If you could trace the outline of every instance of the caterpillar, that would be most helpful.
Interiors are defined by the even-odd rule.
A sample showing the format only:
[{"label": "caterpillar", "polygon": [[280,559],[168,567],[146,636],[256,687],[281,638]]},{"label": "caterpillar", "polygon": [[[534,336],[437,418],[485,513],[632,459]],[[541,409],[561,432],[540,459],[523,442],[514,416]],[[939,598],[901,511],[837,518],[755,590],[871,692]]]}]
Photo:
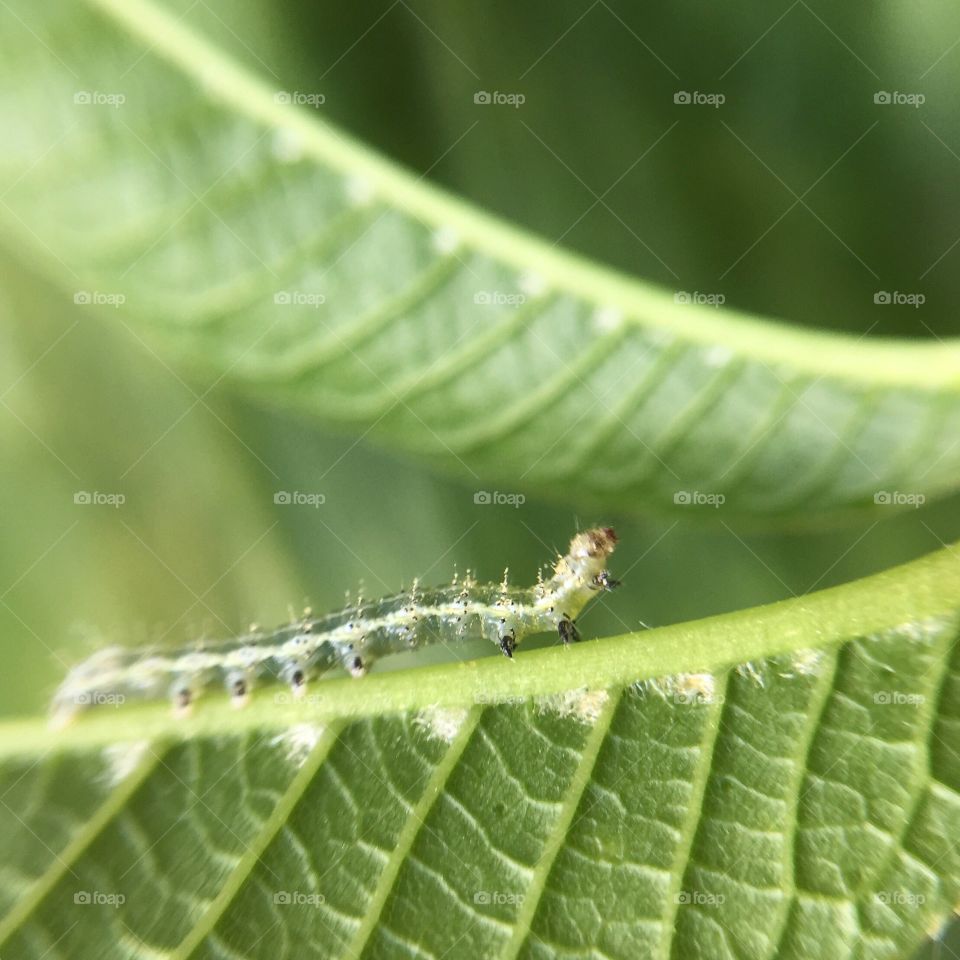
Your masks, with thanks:
[{"label": "caterpillar", "polygon": [[495,642],[505,657],[512,658],[523,636],[555,630],[565,645],[580,640],[575,618],[594,595],[619,585],[604,568],[618,540],[613,528],[601,527],[580,532],[571,540],[568,552],[556,561],[551,576],[528,588],[511,588],[505,575],[502,584],[476,584],[470,577],[441,588],[421,590],[415,581],[412,590],[375,601],[362,601],[317,619],[305,618],[268,632],[253,632],[245,636],[179,651],[109,647],[71,669],[53,698],[52,719],[58,727],[82,710],[99,705],[169,698],[176,713],[186,713],[201,693],[215,687],[224,687],[235,707],[245,705],[255,685],[274,682],[287,683],[294,697],[303,697],[309,682],[339,665],[354,677],[363,676],[380,657],[445,641],[483,638]]}]

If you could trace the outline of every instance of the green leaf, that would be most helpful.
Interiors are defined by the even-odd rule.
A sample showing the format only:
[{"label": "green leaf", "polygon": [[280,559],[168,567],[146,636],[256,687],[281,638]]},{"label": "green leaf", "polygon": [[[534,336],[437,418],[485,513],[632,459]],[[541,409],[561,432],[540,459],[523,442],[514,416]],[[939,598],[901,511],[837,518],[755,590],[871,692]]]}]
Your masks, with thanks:
[{"label": "green leaf", "polygon": [[725,497],[729,513],[796,515],[871,507],[879,494],[932,495],[956,487],[960,468],[960,347],[954,342],[873,341],[795,329],[736,313],[676,303],[672,294],[566,254],[452,198],[358,144],[236,64],[173,14],[145,0],[30,3],[20,0],[4,6],[3,59],[17,95],[4,98],[1,115],[10,136],[0,163],[3,224],[8,245],[25,252],[73,296],[119,305],[106,313],[181,356],[335,424],[355,426],[471,479],[597,504],[669,511],[701,494]]},{"label": "green leaf", "polygon": [[947,917],[960,892],[960,573],[955,546],[905,566],[838,588],[756,609],[562,649],[527,651],[513,663],[497,658],[319,683],[310,702],[293,704],[264,690],[245,712],[212,698],[188,721],[174,719],[164,704],[101,710],[54,734],[39,720],[0,724],[0,846],[4,851],[0,944],[4,957],[272,957],[903,957]]}]

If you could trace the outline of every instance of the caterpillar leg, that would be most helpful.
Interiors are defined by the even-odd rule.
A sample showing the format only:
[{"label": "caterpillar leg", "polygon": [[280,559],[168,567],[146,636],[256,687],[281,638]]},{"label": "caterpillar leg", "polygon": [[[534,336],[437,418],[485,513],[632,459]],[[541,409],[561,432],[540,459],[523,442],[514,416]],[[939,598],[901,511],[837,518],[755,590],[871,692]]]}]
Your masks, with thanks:
[{"label": "caterpillar leg", "polygon": [[594,585],[600,589],[607,591],[611,591],[621,585],[621,581],[612,578],[608,571],[603,571],[594,578]]},{"label": "caterpillar leg", "polygon": [[294,700],[301,700],[306,693],[308,676],[305,664],[298,661],[294,661],[286,666],[281,675],[282,679],[289,685],[291,694]]},{"label": "caterpillar leg", "polygon": [[560,638],[565,646],[572,642],[579,642],[580,635],[574,621],[565,614],[559,620],[557,625]]},{"label": "caterpillar leg", "polygon": [[231,706],[240,710],[248,704],[251,686],[251,680],[246,671],[236,670],[228,674],[225,681],[227,691],[230,697]]},{"label": "caterpillar leg", "polygon": [[502,652],[508,659],[512,659],[517,644],[515,630],[511,628],[508,632],[502,634],[499,639],[499,646]]},{"label": "caterpillar leg", "polygon": [[170,689],[170,698],[174,716],[182,718],[190,715],[197,693],[191,678],[181,677],[175,680]]},{"label": "caterpillar leg", "polygon": [[348,672],[355,678],[363,677],[367,672],[370,666],[359,656],[353,655],[348,658],[347,666]]}]

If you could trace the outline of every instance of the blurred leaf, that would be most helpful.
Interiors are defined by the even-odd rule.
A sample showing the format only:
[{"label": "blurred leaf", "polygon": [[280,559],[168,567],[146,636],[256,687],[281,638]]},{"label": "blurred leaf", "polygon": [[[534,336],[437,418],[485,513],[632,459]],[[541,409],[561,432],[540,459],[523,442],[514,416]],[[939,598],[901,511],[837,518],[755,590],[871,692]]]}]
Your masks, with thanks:
[{"label": "blurred leaf", "polygon": [[3,15],[29,28],[9,33],[7,64],[18,78],[17,100],[6,107],[16,135],[2,161],[8,238],[27,247],[75,294],[78,309],[109,305],[169,350],[336,424],[350,424],[476,481],[519,485],[586,504],[669,511],[723,498],[730,513],[794,515],[872,507],[875,498],[930,495],[956,487],[960,464],[960,349],[956,344],[870,341],[795,330],[702,305],[676,303],[671,295],[549,248],[412,178],[290,102],[319,95],[270,89],[160,8],[147,2],[98,2],[102,15],[71,4],[13,5]]},{"label": "blurred leaf", "polygon": [[202,703],[191,722],[174,721],[164,704],[122,708],[122,725],[107,707],[56,735],[34,720],[0,725],[5,907],[0,940],[10,956],[385,957],[418,955],[480,957],[668,956],[717,957],[902,956],[947,915],[960,890],[960,768],[955,747],[960,716],[960,669],[955,642],[960,614],[960,572],[953,547],[896,570],[802,599],[642,634],[520,656],[318,684],[310,704],[270,703],[266,691],[240,714],[221,701]]}]

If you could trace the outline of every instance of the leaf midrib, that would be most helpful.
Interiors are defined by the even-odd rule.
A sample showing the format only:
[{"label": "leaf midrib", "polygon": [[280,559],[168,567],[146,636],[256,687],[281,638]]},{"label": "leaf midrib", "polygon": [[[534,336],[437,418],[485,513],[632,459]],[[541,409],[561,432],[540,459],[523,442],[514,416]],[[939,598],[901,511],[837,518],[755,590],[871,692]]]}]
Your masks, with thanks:
[{"label": "leaf midrib", "polygon": [[184,740],[255,730],[283,730],[302,723],[326,724],[338,720],[399,713],[435,707],[463,710],[488,697],[546,697],[578,688],[615,690],[640,680],[698,672],[718,673],[731,665],[828,646],[852,637],[866,636],[922,620],[955,618],[960,602],[960,565],[953,545],[913,562],[846,585],[760,607],[655,629],[570,646],[526,651],[513,662],[496,655],[476,661],[419,667],[355,679],[347,678],[322,681],[323,698],[309,703],[274,704],[270,698],[257,698],[243,711],[234,710],[225,696],[199,702],[190,720],[175,717],[166,702],[123,706],[125,725],[119,729],[112,711],[91,711],[65,730],[53,732],[43,719],[33,718],[0,723],[0,758],[57,750],[90,749],[122,740],[170,738]]}]

